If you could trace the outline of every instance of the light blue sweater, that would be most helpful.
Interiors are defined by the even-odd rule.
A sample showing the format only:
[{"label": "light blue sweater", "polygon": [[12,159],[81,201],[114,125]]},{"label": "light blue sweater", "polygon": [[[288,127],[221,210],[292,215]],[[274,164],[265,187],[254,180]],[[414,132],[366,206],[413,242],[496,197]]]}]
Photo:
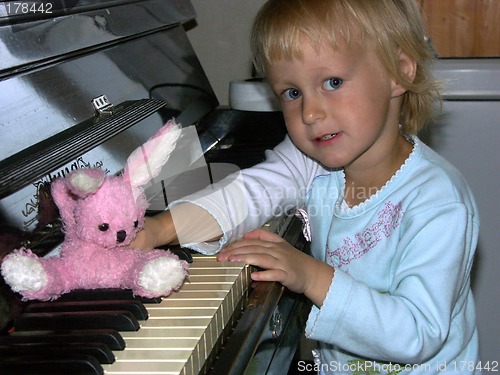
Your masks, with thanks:
[{"label": "light blue sweater", "polygon": [[[199,244],[191,246],[201,252],[213,253],[225,244],[238,238],[244,233],[261,225],[270,218],[292,208],[301,208],[307,213],[312,239],[312,256],[335,267],[335,275],[326,298],[321,308],[313,306],[306,325],[306,336],[319,342],[314,368],[323,374],[455,374],[480,373],[473,368],[477,362],[478,344],[474,304],[470,286],[470,273],[478,236],[479,218],[472,194],[460,173],[450,164],[415,137],[413,151],[405,163],[386,185],[362,204],[349,209],[343,202],[345,180],[342,171],[329,171],[301,153],[288,138],[268,154],[266,162],[244,171],[242,177],[244,193],[226,187],[223,195],[201,193],[183,200],[200,205],[212,213],[223,229],[225,235],[218,244]],[[241,203],[242,193],[247,205],[245,215],[241,215]]]}]

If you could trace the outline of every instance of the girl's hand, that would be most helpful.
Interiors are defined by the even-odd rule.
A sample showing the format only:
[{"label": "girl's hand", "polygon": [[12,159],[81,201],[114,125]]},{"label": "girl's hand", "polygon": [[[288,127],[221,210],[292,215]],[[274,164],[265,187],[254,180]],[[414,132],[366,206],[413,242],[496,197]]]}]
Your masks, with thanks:
[{"label": "girl's hand", "polygon": [[334,269],[325,263],[319,261],[295,248],[279,236],[273,233],[259,229],[244,235],[242,239],[222,249],[217,256],[218,261],[241,261],[263,269],[252,273],[252,280],[259,281],[278,281],[293,292],[305,294],[316,306],[321,306],[332,281]]},{"label": "girl's hand", "polygon": [[170,212],[166,211],[154,216],[145,218],[145,222],[143,230],[139,231],[135,239],[131,242],[130,247],[136,248],[144,250],[148,250],[176,241],[176,234],[171,217]]},{"label": "girl's hand", "polygon": [[136,239],[131,244],[132,247],[147,250],[168,244],[178,244],[181,239],[184,244],[189,243],[195,243],[205,241],[214,241],[220,238],[222,232],[218,223],[211,214],[204,209],[194,204],[188,203],[181,203],[174,206],[168,210],[151,217],[146,217],[144,227],[142,231],[138,232]]}]

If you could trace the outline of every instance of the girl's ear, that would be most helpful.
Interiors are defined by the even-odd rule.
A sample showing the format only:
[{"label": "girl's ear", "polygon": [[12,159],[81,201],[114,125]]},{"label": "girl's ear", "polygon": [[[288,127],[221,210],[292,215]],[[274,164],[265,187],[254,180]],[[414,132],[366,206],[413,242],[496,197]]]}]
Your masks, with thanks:
[{"label": "girl's ear", "polygon": [[[413,82],[415,78],[417,69],[417,62],[412,58],[401,50],[399,53],[399,66],[401,74],[405,79],[406,82]],[[400,83],[395,81],[393,84],[393,97],[397,97],[405,93],[408,90]]]}]

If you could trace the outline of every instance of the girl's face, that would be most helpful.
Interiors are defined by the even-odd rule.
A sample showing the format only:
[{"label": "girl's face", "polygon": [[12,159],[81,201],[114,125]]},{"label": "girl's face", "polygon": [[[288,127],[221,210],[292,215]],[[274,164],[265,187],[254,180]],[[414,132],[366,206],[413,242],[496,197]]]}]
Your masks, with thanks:
[{"label": "girl's face", "polygon": [[390,78],[374,52],[353,43],[350,47],[342,46],[335,50],[327,45],[317,51],[304,39],[302,59],[280,60],[269,65],[266,70],[270,85],[280,100],[289,135],[298,148],[327,167],[334,168],[343,167],[346,172],[350,169],[361,168],[369,171],[373,165],[394,156],[401,144],[399,132],[399,114],[401,103],[401,96],[405,90]]}]

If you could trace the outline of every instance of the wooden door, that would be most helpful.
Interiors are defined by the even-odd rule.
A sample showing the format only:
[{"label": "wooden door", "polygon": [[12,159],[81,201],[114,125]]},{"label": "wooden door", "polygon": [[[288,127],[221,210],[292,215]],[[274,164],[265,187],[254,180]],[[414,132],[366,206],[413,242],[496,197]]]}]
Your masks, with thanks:
[{"label": "wooden door", "polygon": [[422,7],[427,20],[429,36],[439,57],[480,57],[493,56],[500,57],[500,0],[418,0]]}]

